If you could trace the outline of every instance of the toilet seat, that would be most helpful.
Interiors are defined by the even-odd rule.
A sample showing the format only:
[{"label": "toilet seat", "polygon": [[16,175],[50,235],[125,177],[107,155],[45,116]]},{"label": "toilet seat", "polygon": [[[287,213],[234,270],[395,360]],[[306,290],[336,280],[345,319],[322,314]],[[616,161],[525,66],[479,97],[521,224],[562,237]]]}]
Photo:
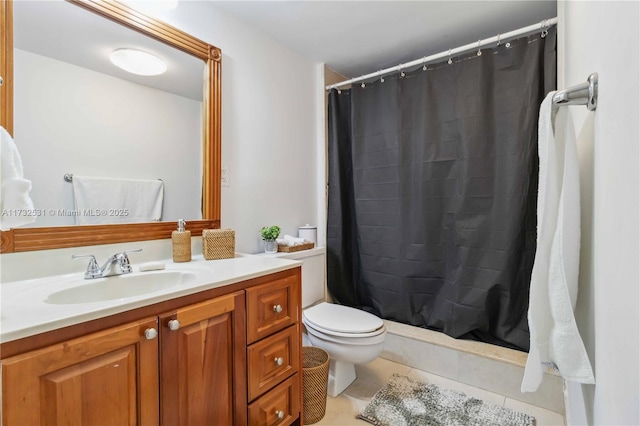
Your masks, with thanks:
[{"label": "toilet seat", "polygon": [[303,310],[303,323],[307,326],[319,332],[332,336],[352,338],[362,338],[375,336],[385,333],[386,329],[382,320],[376,316],[367,312],[358,309],[340,305],[323,302],[310,308]]},{"label": "toilet seat", "polygon": [[311,328],[316,331],[324,334],[333,336],[337,337],[354,338],[358,338],[373,337],[385,333],[386,329],[384,325],[380,328],[372,332],[366,333],[346,333],[329,330],[323,329],[323,328],[311,323],[303,318],[303,323],[307,328]]}]

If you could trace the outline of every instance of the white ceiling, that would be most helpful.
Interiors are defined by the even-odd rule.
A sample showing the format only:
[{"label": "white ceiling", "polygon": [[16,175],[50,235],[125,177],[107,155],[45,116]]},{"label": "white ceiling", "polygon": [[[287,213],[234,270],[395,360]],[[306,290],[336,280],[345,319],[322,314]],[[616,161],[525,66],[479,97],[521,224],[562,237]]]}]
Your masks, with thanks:
[{"label": "white ceiling", "polygon": [[216,8],[259,29],[282,44],[317,62],[324,62],[331,68],[347,77],[354,77],[396,65],[536,23],[556,16],[556,1],[388,1],[224,1],[210,0]]}]

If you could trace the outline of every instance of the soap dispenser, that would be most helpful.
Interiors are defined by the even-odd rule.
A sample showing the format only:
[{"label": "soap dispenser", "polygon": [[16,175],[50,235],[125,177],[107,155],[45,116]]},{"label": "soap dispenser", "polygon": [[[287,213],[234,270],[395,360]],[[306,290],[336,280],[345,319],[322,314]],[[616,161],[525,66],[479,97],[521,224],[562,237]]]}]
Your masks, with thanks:
[{"label": "soap dispenser", "polygon": [[178,229],[172,232],[172,238],[173,260],[175,262],[187,262],[191,261],[191,231],[185,230],[186,222],[182,219],[178,219]]}]

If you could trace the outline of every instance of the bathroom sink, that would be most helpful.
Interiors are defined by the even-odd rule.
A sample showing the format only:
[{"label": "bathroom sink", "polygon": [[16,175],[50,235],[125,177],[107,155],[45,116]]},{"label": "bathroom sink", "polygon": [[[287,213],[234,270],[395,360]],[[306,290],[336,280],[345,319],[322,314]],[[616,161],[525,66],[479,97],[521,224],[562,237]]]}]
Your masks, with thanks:
[{"label": "bathroom sink", "polygon": [[51,304],[74,304],[98,302],[129,298],[168,289],[188,283],[196,278],[195,273],[180,271],[159,271],[115,276],[90,280],[78,280],[78,285],[73,287],[50,294],[44,302]]}]

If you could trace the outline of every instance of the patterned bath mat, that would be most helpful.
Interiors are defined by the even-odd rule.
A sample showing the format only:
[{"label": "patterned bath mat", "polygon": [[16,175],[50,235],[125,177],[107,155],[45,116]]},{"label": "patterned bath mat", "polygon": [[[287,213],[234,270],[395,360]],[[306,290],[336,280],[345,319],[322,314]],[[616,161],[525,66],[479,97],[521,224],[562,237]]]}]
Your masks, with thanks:
[{"label": "patterned bath mat", "polygon": [[400,375],[394,374],[390,380],[381,390],[376,393],[370,403],[356,417],[377,426],[493,426],[497,425],[512,426],[535,426],[535,418],[531,416],[506,408],[491,404],[455,391],[445,389]]}]

